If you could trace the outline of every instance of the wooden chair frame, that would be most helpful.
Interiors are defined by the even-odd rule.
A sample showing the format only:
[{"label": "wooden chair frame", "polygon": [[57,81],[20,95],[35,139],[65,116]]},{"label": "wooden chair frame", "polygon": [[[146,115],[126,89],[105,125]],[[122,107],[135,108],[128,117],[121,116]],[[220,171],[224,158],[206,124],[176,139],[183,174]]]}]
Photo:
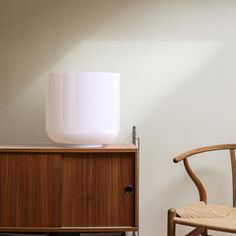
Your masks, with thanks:
[{"label": "wooden chair frame", "polygon": [[[197,187],[199,195],[199,199],[207,204],[207,194],[204,186],[200,180],[190,167],[188,160],[188,158],[194,155],[206,152],[221,150],[229,150],[231,159],[232,176],[233,198],[233,207],[236,207],[236,156],[235,154],[236,144],[224,144],[222,145],[215,145],[202,147],[188,151],[180,155],[179,155],[173,159],[174,163],[179,163],[177,162],[183,161],[185,169],[195,185]],[[195,225],[187,224],[190,226],[197,227],[185,236],[199,236],[197,235],[207,236],[208,234],[208,229],[219,231],[227,232],[236,233],[236,231],[222,228],[218,228],[212,227],[211,228],[205,227],[200,227]],[[168,210],[168,218],[167,235],[170,236],[175,236],[176,226],[176,224],[179,222],[175,222],[175,218],[177,217],[175,208],[172,208]]]}]

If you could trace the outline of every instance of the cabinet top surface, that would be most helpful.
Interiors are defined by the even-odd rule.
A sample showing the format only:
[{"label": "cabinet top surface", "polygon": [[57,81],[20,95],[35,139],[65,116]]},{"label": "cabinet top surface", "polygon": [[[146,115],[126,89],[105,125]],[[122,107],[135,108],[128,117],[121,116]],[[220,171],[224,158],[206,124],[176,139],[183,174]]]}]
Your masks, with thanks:
[{"label": "cabinet top surface", "polygon": [[97,148],[86,148],[68,147],[48,145],[0,145],[0,152],[73,152],[77,153],[86,152],[135,152],[139,149],[136,146],[127,144],[117,144],[113,145],[105,145],[101,147]]}]

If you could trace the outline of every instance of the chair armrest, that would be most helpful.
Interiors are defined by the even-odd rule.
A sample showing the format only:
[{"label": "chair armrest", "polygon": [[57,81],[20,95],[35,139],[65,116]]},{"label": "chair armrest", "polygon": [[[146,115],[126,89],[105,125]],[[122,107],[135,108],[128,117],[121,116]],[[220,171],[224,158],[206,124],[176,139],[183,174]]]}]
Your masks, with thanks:
[{"label": "chair armrest", "polygon": [[[206,152],[214,151],[219,150],[230,150],[231,159],[232,158],[234,158],[234,164],[236,167],[236,160],[235,153],[234,149],[236,149],[236,144],[224,144],[220,145],[215,145],[202,147],[185,152],[175,157],[173,160],[176,164],[177,163],[183,160],[184,166],[188,174],[197,188],[198,189],[200,201],[204,201],[207,205],[207,194],[204,186],[198,177],[191,168],[188,162],[188,160],[187,158],[194,155]],[[236,191],[236,178],[234,184],[235,185],[234,188]],[[236,196],[234,200],[234,204],[236,207]]]},{"label": "chair armrest", "polygon": [[202,153],[211,151],[232,149],[236,149],[236,144],[220,144],[222,145],[218,145],[206,146],[194,149],[191,150],[183,153],[177,156],[172,160],[176,163],[177,163],[191,156]]}]

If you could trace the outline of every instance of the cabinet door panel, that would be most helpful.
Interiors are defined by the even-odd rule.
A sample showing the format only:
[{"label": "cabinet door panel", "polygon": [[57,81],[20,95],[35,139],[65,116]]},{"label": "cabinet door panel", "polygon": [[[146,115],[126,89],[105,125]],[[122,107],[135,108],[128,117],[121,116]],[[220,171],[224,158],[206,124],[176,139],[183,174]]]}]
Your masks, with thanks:
[{"label": "cabinet door panel", "polygon": [[63,160],[63,165],[62,204],[62,226],[76,226],[81,227],[98,226],[134,226],[134,193],[130,194],[124,193],[124,187],[130,185],[134,186],[134,172],[135,158],[134,153],[82,153],[80,154],[65,154]]},{"label": "cabinet door panel", "polygon": [[60,181],[60,162],[61,156],[54,154],[21,153],[20,153],[0,153],[0,227],[39,227],[60,226],[60,201],[61,192]]}]

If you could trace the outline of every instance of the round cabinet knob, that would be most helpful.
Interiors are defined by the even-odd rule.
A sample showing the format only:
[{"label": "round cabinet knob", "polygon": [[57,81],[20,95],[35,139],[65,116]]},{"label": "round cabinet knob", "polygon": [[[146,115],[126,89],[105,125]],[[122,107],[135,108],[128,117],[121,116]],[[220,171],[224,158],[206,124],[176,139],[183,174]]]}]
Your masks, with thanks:
[{"label": "round cabinet knob", "polygon": [[131,195],[134,191],[134,189],[132,185],[129,185],[125,187],[124,190],[125,193]]}]

